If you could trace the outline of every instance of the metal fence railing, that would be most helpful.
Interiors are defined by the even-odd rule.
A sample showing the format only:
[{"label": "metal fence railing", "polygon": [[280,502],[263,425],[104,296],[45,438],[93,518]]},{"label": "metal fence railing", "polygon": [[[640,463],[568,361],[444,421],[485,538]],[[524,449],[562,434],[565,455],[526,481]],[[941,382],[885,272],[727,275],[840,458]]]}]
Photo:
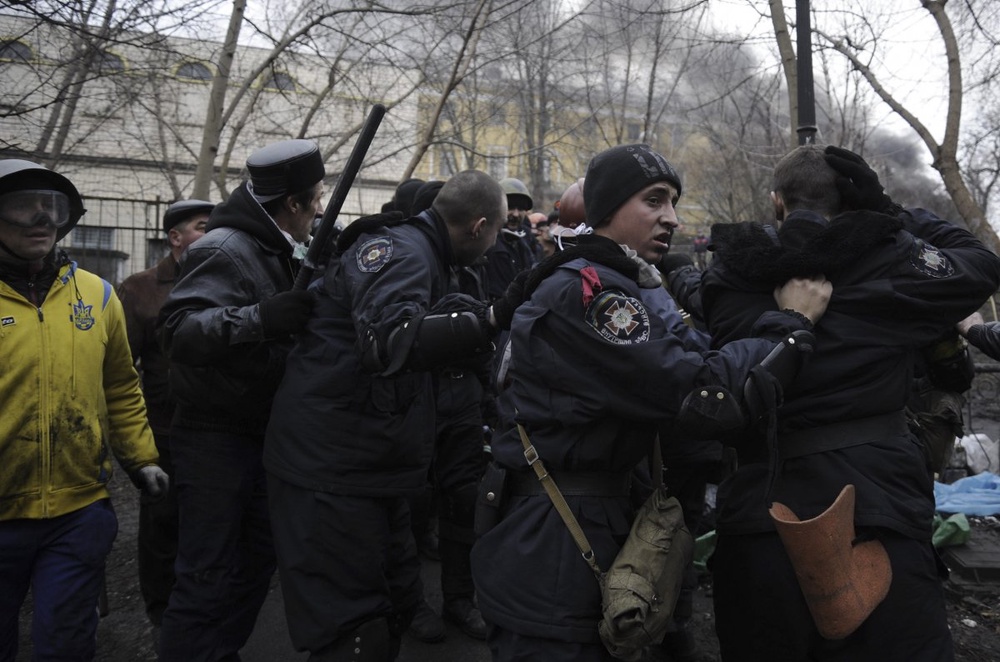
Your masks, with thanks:
[{"label": "metal fence railing", "polygon": [[161,219],[167,203],[157,200],[144,200],[88,197],[83,201],[88,211],[74,229],[62,240],[61,245],[82,268],[97,274],[116,286],[127,276],[150,267],[167,253],[166,237],[161,228]]}]

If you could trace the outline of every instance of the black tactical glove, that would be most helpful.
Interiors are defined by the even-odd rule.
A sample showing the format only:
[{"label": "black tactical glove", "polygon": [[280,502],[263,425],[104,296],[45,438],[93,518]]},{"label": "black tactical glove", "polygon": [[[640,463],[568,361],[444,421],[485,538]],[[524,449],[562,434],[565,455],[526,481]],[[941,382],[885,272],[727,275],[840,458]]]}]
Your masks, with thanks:
[{"label": "black tactical glove", "polygon": [[498,329],[509,330],[515,310],[530,296],[527,283],[531,270],[524,270],[518,274],[506,289],[504,295],[494,301],[492,305],[493,316]]},{"label": "black tactical glove", "polygon": [[470,312],[474,314],[487,338],[491,339],[498,331],[490,324],[488,316],[489,312],[489,305],[469,295],[462,293],[452,293],[444,296],[430,309],[429,315],[438,315],[459,312]]},{"label": "black tactical glove", "polygon": [[694,266],[691,257],[683,253],[668,253],[662,256],[657,266],[660,272],[665,276],[676,270],[686,266]]},{"label": "black tactical glove", "polygon": [[860,156],[851,151],[834,146],[827,146],[824,151],[824,158],[827,164],[840,175],[836,179],[836,184],[841,196],[843,210],[867,210],[895,216],[903,210],[885,193],[876,173]]},{"label": "black tactical glove", "polygon": [[664,278],[667,288],[675,302],[694,319],[697,324],[704,324],[704,318],[700,292],[702,272],[695,267],[689,256],[682,254],[675,255],[667,254],[660,261],[657,266]]},{"label": "black tactical glove", "polygon": [[300,331],[308,321],[315,301],[314,296],[308,290],[293,290],[282,292],[259,304],[259,311],[264,338],[276,338]]}]

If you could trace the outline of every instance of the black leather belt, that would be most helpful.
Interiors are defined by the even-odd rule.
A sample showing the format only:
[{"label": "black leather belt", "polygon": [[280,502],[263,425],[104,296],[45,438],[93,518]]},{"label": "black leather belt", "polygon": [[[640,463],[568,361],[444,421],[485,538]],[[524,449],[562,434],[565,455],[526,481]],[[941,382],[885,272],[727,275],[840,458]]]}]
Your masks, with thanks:
[{"label": "black leather belt", "polygon": [[[558,473],[552,472],[551,477],[561,493],[565,496],[583,496],[614,497],[629,496],[631,487],[631,473],[597,472],[566,472]],[[547,494],[534,471],[526,470],[524,471],[509,471],[507,479],[507,487],[509,494],[517,496],[530,496]]]},{"label": "black leather belt", "polygon": [[900,411],[880,415],[850,420],[823,426],[784,433],[779,433],[777,441],[779,456],[782,460],[866,444],[908,434],[909,430],[904,413]]}]

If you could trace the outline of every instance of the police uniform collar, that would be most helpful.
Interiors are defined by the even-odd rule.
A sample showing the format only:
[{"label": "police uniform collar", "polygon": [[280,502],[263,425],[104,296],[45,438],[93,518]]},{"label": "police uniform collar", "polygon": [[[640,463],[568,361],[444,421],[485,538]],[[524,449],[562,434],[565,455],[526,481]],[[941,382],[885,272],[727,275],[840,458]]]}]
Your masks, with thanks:
[{"label": "police uniform collar", "polygon": [[455,261],[454,254],[446,222],[432,207],[422,212],[415,217],[419,225],[432,229],[435,235],[429,235],[439,254],[441,260],[446,266],[451,266],[455,265]]}]

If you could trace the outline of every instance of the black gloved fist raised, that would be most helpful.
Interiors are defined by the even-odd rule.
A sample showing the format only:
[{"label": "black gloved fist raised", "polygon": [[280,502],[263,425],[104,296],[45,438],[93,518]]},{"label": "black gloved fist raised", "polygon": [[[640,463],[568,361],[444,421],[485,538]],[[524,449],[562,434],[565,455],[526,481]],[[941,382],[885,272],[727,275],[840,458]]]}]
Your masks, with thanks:
[{"label": "black gloved fist raised", "polygon": [[483,331],[488,338],[492,338],[496,333],[496,329],[489,323],[489,305],[467,294],[461,293],[452,293],[446,295],[430,308],[429,314],[434,315],[467,312],[474,313]]},{"label": "black gloved fist raised", "polygon": [[846,210],[867,210],[896,216],[903,209],[886,194],[875,171],[857,153],[835,146],[827,146],[824,151],[824,159],[831,169],[837,172],[836,184],[842,200],[842,207]]},{"label": "black gloved fist raised", "polygon": [[283,292],[259,303],[259,311],[264,338],[276,338],[300,331],[306,324],[311,314],[315,299],[312,293],[306,290],[292,290]]},{"label": "black gloved fist raised", "polygon": [[519,273],[507,287],[504,294],[492,303],[493,317],[496,322],[498,329],[509,330],[515,310],[531,295],[527,290],[527,282],[531,270],[526,270]]}]

